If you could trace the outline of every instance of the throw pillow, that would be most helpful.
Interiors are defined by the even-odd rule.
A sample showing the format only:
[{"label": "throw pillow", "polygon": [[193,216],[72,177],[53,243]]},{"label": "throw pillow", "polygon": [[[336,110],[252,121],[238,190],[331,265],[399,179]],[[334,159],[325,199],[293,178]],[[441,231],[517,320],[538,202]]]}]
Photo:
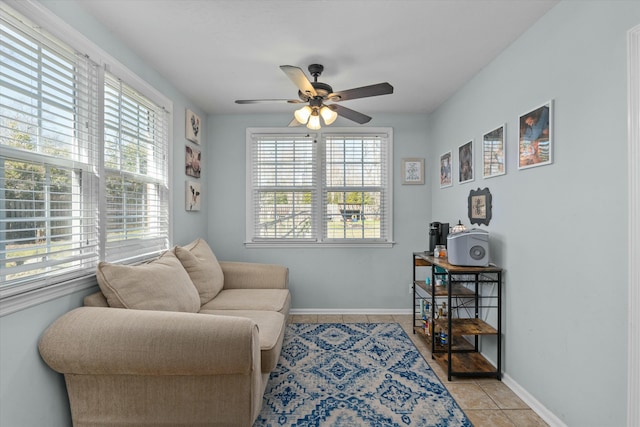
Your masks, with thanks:
[{"label": "throw pillow", "polygon": [[146,264],[132,266],[100,262],[96,274],[99,286],[111,307],[147,310],[190,312],[197,313],[201,307],[198,292],[181,263],[171,251],[166,251],[160,258]]},{"label": "throw pillow", "polygon": [[198,239],[188,245],[183,247],[175,246],[175,253],[197,289],[200,296],[200,303],[203,305],[211,300],[222,290],[224,282],[224,275],[216,257],[206,241],[202,239]]}]

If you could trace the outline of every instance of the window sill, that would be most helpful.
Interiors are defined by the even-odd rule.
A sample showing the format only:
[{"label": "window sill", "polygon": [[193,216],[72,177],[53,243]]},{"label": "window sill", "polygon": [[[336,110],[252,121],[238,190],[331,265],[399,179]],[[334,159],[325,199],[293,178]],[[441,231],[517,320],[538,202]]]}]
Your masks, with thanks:
[{"label": "window sill", "polygon": [[52,285],[4,298],[0,302],[0,317],[2,317],[54,299],[97,286],[96,275],[91,275]]},{"label": "window sill", "polygon": [[335,242],[320,243],[316,242],[245,242],[244,244],[246,248],[259,249],[267,248],[271,249],[276,248],[286,249],[291,248],[392,248],[395,242],[363,242],[362,243],[352,242],[339,243]]}]

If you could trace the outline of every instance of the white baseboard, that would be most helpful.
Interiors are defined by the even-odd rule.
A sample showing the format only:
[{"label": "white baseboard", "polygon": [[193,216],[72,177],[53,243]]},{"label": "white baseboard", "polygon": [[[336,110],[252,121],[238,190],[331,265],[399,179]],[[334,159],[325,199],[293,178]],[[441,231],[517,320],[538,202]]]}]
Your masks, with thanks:
[{"label": "white baseboard", "polygon": [[510,389],[551,427],[568,427],[561,420],[534,397],[516,382],[507,374],[503,374],[502,380]]},{"label": "white baseboard", "polygon": [[290,313],[292,315],[412,315],[412,309],[322,309],[318,308],[298,309],[291,308]]}]

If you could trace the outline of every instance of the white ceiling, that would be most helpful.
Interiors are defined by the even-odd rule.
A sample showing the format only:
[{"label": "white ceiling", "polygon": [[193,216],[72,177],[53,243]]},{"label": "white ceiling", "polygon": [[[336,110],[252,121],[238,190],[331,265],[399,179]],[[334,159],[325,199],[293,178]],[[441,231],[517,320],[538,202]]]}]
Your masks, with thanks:
[{"label": "white ceiling", "polygon": [[370,116],[376,113],[431,112],[463,85],[559,1],[552,0],[223,0],[82,0],[82,6],[199,107],[209,114],[291,112],[300,106],[285,103],[238,105],[233,100],[273,98],[292,99],[297,98],[297,88],[280,69],[279,65],[295,65],[306,71],[310,63],[322,63],[326,69],[318,80],[329,84],[337,91],[388,81],[395,88],[393,95],[345,101],[341,104]]}]

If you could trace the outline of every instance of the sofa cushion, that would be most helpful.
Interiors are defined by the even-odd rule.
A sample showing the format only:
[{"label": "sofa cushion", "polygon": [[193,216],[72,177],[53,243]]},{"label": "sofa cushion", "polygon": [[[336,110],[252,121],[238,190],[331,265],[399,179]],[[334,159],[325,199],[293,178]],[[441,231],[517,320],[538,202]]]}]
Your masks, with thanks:
[{"label": "sofa cushion", "polygon": [[201,307],[201,310],[254,310],[275,311],[287,316],[290,305],[290,293],[288,289],[223,289],[216,297]]},{"label": "sofa cushion", "polygon": [[200,297],[200,304],[203,305],[215,297],[223,287],[224,281],[224,275],[216,257],[207,243],[202,239],[198,239],[188,245],[183,247],[179,246],[175,246],[175,253],[197,289]]},{"label": "sofa cushion", "polygon": [[268,373],[272,371],[276,368],[283,342],[286,326],[286,317],[280,313],[272,311],[248,310],[201,310],[200,314],[208,314],[248,318],[254,321],[258,326],[258,332],[261,354],[261,369],[263,373]]},{"label": "sofa cushion", "polygon": [[111,307],[150,310],[190,312],[198,312],[200,308],[200,301],[198,292],[181,263],[171,251],[166,251],[159,259],[140,265],[123,265],[104,262],[99,263],[96,274],[99,286]]}]

